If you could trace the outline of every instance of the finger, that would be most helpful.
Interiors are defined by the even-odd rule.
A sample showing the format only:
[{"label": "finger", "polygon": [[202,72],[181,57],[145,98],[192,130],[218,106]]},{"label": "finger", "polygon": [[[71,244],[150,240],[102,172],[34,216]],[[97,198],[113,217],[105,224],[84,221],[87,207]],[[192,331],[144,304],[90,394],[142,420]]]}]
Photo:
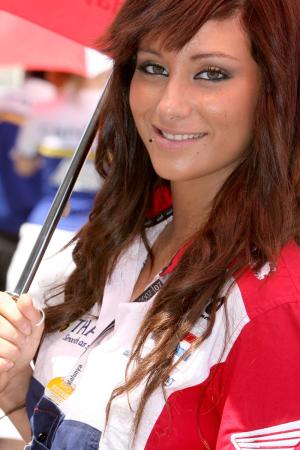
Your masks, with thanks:
[{"label": "finger", "polygon": [[9,360],[13,362],[15,362],[20,355],[20,349],[15,345],[8,341],[4,339],[0,338],[0,346],[1,352],[0,357]]},{"label": "finger", "polygon": [[43,318],[43,314],[41,310],[36,306],[35,305],[30,295],[26,294],[24,294],[19,297],[17,304],[17,308],[22,314],[24,316],[29,320],[32,326],[41,325],[41,319]]},{"label": "finger", "polygon": [[0,315],[6,319],[14,326],[20,331],[26,335],[30,335],[32,331],[32,325],[29,319],[25,316],[22,313],[18,308],[16,303],[8,294],[4,293],[0,293]]},{"label": "finger", "polygon": [[23,345],[25,344],[26,339],[26,335],[22,333],[6,319],[5,318],[0,316],[0,338],[7,340],[13,344],[17,345],[19,348]]},{"label": "finger", "polygon": [[14,366],[14,362],[7,359],[3,358],[0,357],[0,372],[1,374],[8,371],[9,370]]},{"label": "finger", "polygon": [[8,371],[2,372],[0,371],[1,374],[0,379],[0,393],[5,389],[8,383],[9,379],[9,373]]}]

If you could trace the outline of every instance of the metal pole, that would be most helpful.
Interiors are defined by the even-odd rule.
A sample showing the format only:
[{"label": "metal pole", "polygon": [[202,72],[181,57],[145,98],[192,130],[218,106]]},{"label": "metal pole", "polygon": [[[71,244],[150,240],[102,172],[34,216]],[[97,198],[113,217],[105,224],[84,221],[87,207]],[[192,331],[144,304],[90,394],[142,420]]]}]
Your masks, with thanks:
[{"label": "metal pole", "polygon": [[42,259],[53,234],[69,198],[71,194],[76,181],[90,149],[96,134],[100,110],[101,97],[88,125],[87,126],[71,161],[65,177],[60,186],[52,203],[51,207],[30,255],[27,261],[14,291],[14,294],[20,295],[28,291]]}]

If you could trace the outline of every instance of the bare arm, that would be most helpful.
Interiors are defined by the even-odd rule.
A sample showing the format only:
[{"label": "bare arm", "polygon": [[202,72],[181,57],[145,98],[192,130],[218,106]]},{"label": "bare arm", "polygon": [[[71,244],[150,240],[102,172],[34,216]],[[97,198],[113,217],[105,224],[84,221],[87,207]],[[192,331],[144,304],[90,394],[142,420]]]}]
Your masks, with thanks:
[{"label": "bare arm", "polygon": [[26,396],[32,372],[30,367],[9,380],[5,390],[1,395],[1,408],[6,415],[8,416],[26,443],[31,440],[31,432],[29,420],[26,412],[25,403]]}]

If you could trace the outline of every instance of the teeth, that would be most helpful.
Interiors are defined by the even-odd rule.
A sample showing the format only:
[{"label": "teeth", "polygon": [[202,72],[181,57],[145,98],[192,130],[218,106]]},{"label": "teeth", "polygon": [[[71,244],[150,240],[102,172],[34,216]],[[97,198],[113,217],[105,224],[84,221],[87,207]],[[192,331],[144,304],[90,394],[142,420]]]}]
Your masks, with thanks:
[{"label": "teeth", "polygon": [[203,135],[201,134],[173,134],[167,133],[161,130],[162,136],[169,140],[177,141],[181,141],[193,139],[198,139]]}]

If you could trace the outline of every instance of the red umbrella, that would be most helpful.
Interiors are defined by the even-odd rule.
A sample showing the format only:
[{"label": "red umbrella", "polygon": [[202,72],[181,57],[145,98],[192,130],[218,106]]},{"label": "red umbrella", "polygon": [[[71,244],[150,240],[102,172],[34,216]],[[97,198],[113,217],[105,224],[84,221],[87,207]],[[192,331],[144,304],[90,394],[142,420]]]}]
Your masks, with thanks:
[{"label": "red umbrella", "polygon": [[[104,33],[122,4],[124,0],[0,0],[0,8],[6,11],[27,19],[48,29],[59,33],[83,44],[89,46],[93,46],[100,35]],[[71,162],[70,166],[53,202],[48,215],[15,289],[16,295],[27,292],[37,270],[68,199],[96,134],[98,120],[100,109],[100,101],[94,114],[80,142]]]},{"label": "red umbrella", "polygon": [[94,46],[97,39],[107,28],[111,22],[124,1],[125,0],[0,0],[0,8],[38,24],[48,29],[68,37],[87,46]]},{"label": "red umbrella", "polygon": [[3,11],[0,11],[0,65],[19,65],[29,70],[42,70],[61,71],[68,72],[84,76],[93,76],[105,70],[107,62],[99,52],[63,36],[53,32],[33,23]]}]

